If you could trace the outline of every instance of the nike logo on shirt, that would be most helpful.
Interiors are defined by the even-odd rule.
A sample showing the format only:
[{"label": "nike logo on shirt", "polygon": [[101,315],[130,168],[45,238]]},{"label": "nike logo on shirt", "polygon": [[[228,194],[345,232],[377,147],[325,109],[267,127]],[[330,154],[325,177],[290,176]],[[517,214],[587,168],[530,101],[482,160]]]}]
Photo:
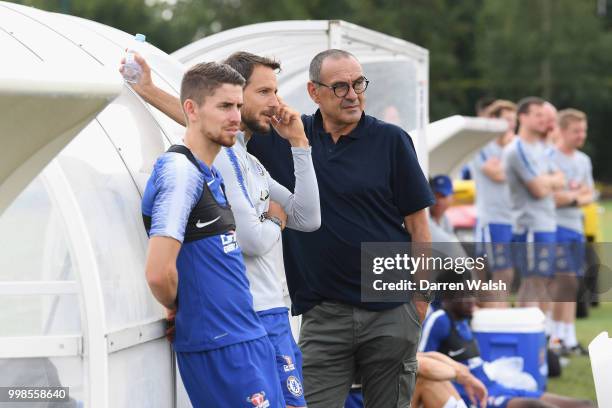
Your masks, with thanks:
[{"label": "nike logo on shirt", "polygon": [[197,228],[203,228],[214,223],[215,222],[220,219],[220,216],[219,216],[214,219],[209,221],[204,222],[200,222],[200,220],[195,224]]},{"label": "nike logo on shirt", "polygon": [[450,350],[448,353],[448,354],[450,357],[454,357],[464,352],[465,350],[465,348],[460,348],[462,349],[454,350]]}]

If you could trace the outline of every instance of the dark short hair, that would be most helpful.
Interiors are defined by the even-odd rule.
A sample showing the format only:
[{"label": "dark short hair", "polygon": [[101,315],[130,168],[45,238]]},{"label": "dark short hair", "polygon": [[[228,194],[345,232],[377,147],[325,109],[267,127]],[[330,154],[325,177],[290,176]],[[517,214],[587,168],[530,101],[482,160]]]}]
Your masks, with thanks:
[{"label": "dark short hair", "polygon": [[481,97],[476,101],[475,106],[475,111],[477,115],[481,114],[484,110],[494,102],[496,101],[496,98],[492,96],[485,96]]},{"label": "dark short hair", "polygon": [[522,99],[518,102],[517,113],[518,116],[525,114],[528,114],[532,105],[543,106],[546,102],[545,100],[539,97],[531,96],[530,97],[526,97]]},{"label": "dark short hair", "polygon": [[316,82],[320,82],[320,74],[322,65],[325,59],[330,58],[336,59],[345,58],[352,58],[357,59],[354,55],[347,51],[339,49],[328,49],[317,54],[312,60],[310,64],[309,71],[309,77],[311,81]]},{"label": "dark short hair", "polygon": [[222,62],[230,66],[242,75],[248,85],[251,76],[255,67],[259,65],[262,66],[267,67],[275,71],[280,72],[281,66],[279,62],[273,59],[256,55],[245,51],[239,51],[230,55],[230,56]]},{"label": "dark short hair", "polygon": [[205,97],[213,95],[216,90],[224,84],[230,84],[244,87],[245,83],[243,76],[227,64],[222,64],[214,62],[196,64],[185,73],[182,79],[180,97],[182,104],[188,99],[194,100],[198,105],[202,103]]}]

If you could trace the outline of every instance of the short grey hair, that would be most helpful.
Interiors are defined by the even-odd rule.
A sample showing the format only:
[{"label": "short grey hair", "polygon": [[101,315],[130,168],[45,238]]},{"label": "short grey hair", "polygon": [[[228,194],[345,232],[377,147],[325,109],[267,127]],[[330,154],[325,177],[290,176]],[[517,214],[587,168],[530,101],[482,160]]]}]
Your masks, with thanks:
[{"label": "short grey hair", "polygon": [[344,50],[338,49],[328,49],[317,54],[312,60],[310,64],[309,71],[309,76],[311,81],[316,82],[320,82],[320,78],[321,68],[323,63],[325,59],[330,58],[338,59],[343,58],[353,58],[357,60],[355,56],[349,52]]}]

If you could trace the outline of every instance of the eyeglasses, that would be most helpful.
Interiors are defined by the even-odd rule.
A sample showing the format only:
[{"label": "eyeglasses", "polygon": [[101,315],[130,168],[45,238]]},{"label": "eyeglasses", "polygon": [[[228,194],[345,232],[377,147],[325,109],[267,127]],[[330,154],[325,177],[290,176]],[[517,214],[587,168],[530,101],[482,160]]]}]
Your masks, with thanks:
[{"label": "eyeglasses", "polygon": [[327,88],[332,89],[336,97],[342,98],[347,95],[351,86],[356,94],[360,94],[366,91],[368,86],[369,82],[366,77],[362,76],[353,82],[352,85],[346,82],[339,82],[332,85],[328,85],[317,81],[311,81],[316,84]]}]

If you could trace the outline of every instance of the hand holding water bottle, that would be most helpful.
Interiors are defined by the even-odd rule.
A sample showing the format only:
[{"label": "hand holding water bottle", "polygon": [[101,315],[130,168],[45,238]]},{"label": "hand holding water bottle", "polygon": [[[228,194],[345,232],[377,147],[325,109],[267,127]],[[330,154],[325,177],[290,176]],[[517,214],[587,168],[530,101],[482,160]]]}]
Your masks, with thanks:
[{"label": "hand holding water bottle", "polygon": [[141,45],[145,40],[145,36],[142,34],[136,34],[133,43],[127,50],[121,66],[120,71],[127,82],[131,84],[134,84],[138,83],[143,73],[143,68],[137,59],[137,52]]}]

